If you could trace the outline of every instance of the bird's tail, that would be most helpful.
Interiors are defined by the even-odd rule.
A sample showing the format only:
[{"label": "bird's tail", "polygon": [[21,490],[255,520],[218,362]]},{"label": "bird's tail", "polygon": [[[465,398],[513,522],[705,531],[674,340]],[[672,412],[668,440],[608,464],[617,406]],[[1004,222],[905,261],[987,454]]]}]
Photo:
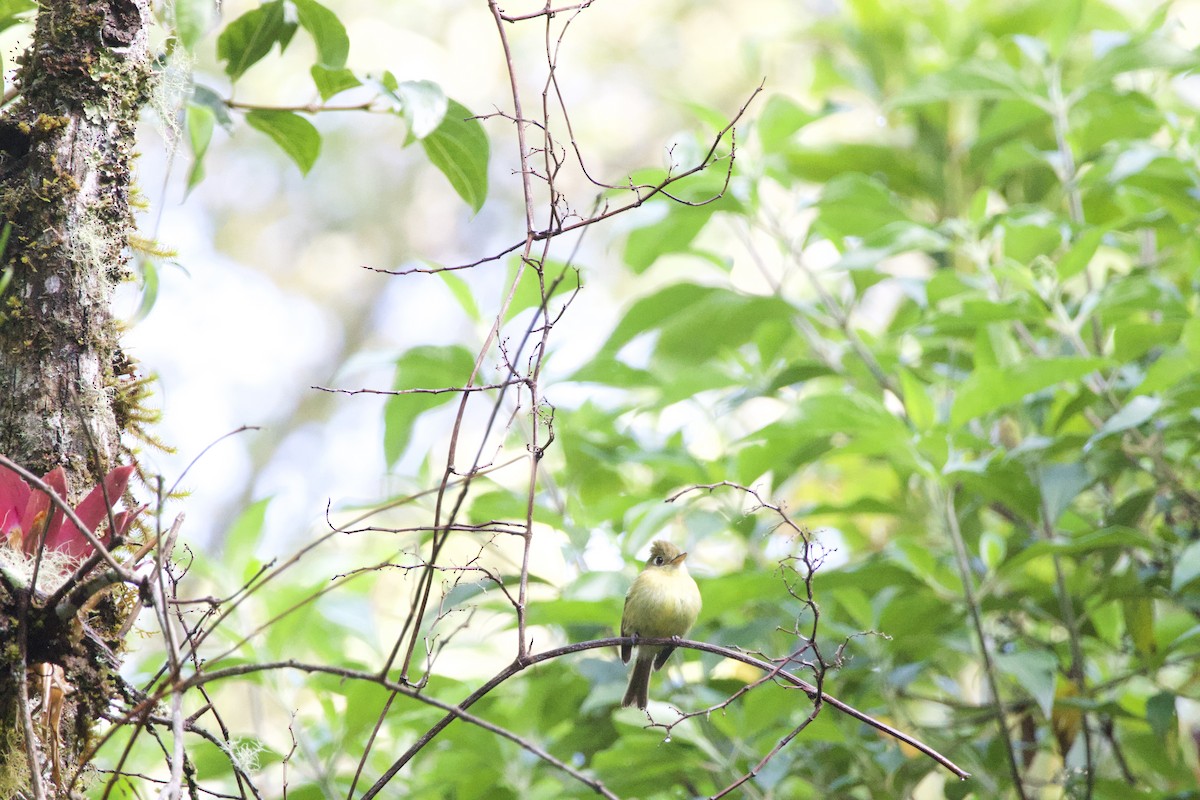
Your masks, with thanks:
[{"label": "bird's tail", "polygon": [[628,685],[622,703],[622,707],[636,706],[640,709],[646,709],[648,702],[648,692],[650,679],[655,653],[639,647],[637,656],[630,674]]}]

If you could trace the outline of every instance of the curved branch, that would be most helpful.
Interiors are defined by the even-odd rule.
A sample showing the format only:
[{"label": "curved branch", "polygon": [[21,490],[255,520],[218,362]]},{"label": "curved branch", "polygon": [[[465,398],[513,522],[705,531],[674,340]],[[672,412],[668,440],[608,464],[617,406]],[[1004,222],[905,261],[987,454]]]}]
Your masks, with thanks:
[{"label": "curved branch", "polygon": [[[819,692],[813,684],[771,664],[731,648],[688,640],[656,639],[643,637],[636,640],[641,645],[666,644],[708,652],[745,663],[767,672],[776,673],[785,681],[845,714],[921,752],[963,780],[971,775],[934,749],[906,733],[902,732],[824,692]],[[533,665],[574,653],[592,649],[634,644],[634,637],[611,637],[563,646],[532,655],[522,662],[514,662],[489,680],[456,706],[448,710],[447,715],[415,742],[379,779],[363,796],[361,800],[370,800],[422,749],[466,709],[510,678]],[[411,689],[388,683],[389,687],[425,702],[436,703]]]}]

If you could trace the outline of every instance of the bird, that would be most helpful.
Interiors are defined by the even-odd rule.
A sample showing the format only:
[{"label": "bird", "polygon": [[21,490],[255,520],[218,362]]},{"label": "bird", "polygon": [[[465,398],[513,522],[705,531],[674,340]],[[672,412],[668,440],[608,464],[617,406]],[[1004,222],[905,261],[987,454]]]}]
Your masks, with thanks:
[{"label": "bird", "polygon": [[[698,587],[684,563],[688,554],[664,539],[652,542],[649,558],[626,594],[620,629],[621,637],[663,638],[684,636],[694,624],[700,612],[702,602]],[[660,670],[675,649],[674,645],[638,645],[636,657],[621,707],[635,706],[644,710],[647,706],[651,669]],[[620,645],[620,657],[625,664],[629,661],[635,645],[628,643]]]}]

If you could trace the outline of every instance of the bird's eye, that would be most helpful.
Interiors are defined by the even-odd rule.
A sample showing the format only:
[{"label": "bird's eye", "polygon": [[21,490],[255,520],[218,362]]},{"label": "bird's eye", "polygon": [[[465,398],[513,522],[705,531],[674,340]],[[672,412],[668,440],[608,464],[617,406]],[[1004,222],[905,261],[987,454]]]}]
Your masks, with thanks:
[{"label": "bird's eye", "polygon": [[661,556],[657,556],[653,559],[656,566],[661,566],[664,562],[664,558]]}]

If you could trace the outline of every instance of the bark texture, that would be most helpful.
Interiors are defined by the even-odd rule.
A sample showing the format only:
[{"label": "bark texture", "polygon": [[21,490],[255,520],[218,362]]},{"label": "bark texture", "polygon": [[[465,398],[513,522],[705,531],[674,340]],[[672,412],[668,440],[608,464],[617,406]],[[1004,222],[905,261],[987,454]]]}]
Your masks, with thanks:
[{"label": "bark texture", "polygon": [[[121,432],[129,412],[121,386],[132,377],[118,342],[120,329],[110,310],[115,286],[126,276],[133,225],[130,207],[136,121],[149,96],[150,72],[147,42],[150,0],[40,0],[32,47],[19,59],[18,99],[0,113],[0,225],[8,230],[0,266],[8,275],[8,286],[0,296],[0,452],[38,475],[62,465],[68,476],[73,503],[98,483],[122,456]],[[108,592],[83,616],[62,619],[23,583],[0,573],[0,798],[67,797],[66,784],[74,781],[94,727],[120,683],[116,676],[122,606],[132,601],[127,590]]]},{"label": "bark texture", "polygon": [[4,317],[0,325],[0,451],[39,474],[61,464],[75,492],[91,486],[116,463],[120,450],[119,384],[127,369],[117,341],[119,332],[110,310],[114,287],[126,274],[131,219],[129,201],[136,120],[147,98],[149,70],[147,44],[148,0],[49,0],[38,12],[34,44],[21,60],[18,82],[21,96],[0,121],[0,219],[11,226],[2,264],[12,270],[11,283],[0,301]]}]

